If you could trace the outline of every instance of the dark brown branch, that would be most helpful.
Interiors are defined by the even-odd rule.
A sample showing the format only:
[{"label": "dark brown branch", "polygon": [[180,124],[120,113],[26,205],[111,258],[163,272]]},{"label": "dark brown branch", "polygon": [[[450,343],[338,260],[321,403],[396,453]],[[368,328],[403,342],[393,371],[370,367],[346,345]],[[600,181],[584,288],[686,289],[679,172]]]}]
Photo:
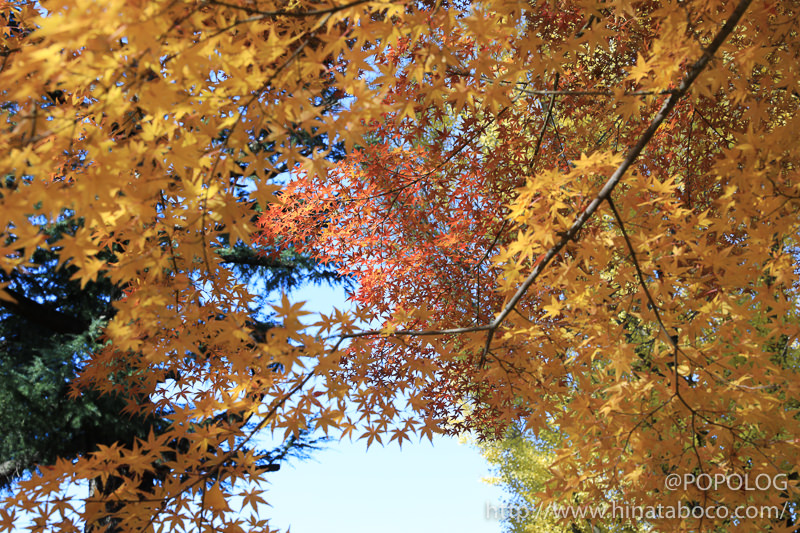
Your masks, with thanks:
[{"label": "dark brown branch", "polygon": [[372,1],[373,0],[357,0],[350,3],[319,10],[307,11],[290,11],[286,10],[264,11],[251,7],[238,5],[220,0],[210,0],[209,3],[212,4],[241,10],[251,15],[256,15],[258,16],[243,22],[246,22],[282,16],[298,18],[325,15],[330,14]]},{"label": "dark brown branch", "polygon": [[14,302],[4,299],[0,299],[0,306],[13,313],[35,324],[60,334],[80,334],[88,330],[89,324],[70,315],[55,310],[44,304],[37,302],[10,288],[5,288],[4,292],[13,298]]},{"label": "dark brown branch", "polygon": [[554,85],[553,83],[554,90],[550,100],[544,123],[537,140],[534,153],[532,158],[533,162],[531,168],[532,174],[535,170],[535,166],[538,160],[538,157],[546,130],[548,125],[552,119],[552,115],[556,96],[555,91],[558,86],[559,78],[560,74],[557,72],[555,75]]},{"label": "dark brown branch", "polygon": [[[522,92],[529,95],[542,96],[554,95],[561,96],[606,96],[610,97],[615,95],[614,91],[601,90],[547,90],[521,89]],[[672,89],[657,91],[626,91],[621,95],[626,96],[661,96],[674,94],[678,90]]]},{"label": "dark brown branch", "polygon": [[[550,89],[535,89],[518,88],[519,93],[535,96],[601,96],[612,97],[616,95],[615,91],[598,89],[590,90]],[[666,90],[654,91],[650,90],[624,91],[621,96],[660,96],[675,94],[679,89],[664,89]],[[473,73],[450,66],[447,70],[447,74],[452,76],[467,77],[475,77]],[[492,84],[496,81],[483,74],[479,80]],[[506,86],[514,83],[500,80],[500,84]],[[514,85],[528,86],[528,82],[519,82]]]},{"label": "dark brown branch", "polygon": [[664,323],[660,314],[660,309],[651,294],[648,288],[639,262],[634,248],[626,229],[623,221],[610,196],[606,200],[610,207],[620,229],[627,248],[631,257],[631,261],[634,265],[638,280],[652,309],[659,327],[669,340],[671,345],[677,350],[677,345],[672,336],[668,331]]}]

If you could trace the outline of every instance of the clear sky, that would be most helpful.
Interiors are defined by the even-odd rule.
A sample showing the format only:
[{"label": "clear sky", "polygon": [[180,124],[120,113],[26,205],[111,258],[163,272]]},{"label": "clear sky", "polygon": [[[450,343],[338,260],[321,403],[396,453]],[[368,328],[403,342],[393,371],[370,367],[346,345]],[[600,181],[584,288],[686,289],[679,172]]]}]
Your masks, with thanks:
[{"label": "clear sky", "polygon": [[401,452],[396,444],[372,447],[366,453],[364,442],[333,442],[327,450],[316,452],[311,460],[296,461],[270,476],[272,483],[265,497],[273,507],[270,514],[272,527],[291,528],[292,533],[439,533],[446,530],[466,533],[499,533],[502,529],[499,521],[486,518],[486,503],[497,506],[501,498],[501,491],[482,482],[481,478],[489,474],[485,461],[472,446],[458,443],[456,439],[440,438],[431,443],[405,444]]},{"label": "clear sky", "polygon": [[[440,437],[432,442],[405,442],[401,450],[395,442],[387,446],[373,445],[367,452],[365,441],[330,442],[324,450],[313,452],[312,459],[301,461],[295,460],[270,476],[272,483],[266,496],[273,508],[270,513],[272,527],[291,528],[291,533],[392,533],[457,531],[461,533],[501,533],[502,525],[495,519],[487,519],[486,504],[498,506],[502,498],[502,491],[483,482],[482,478],[491,475],[487,464],[476,448],[468,444],[459,443],[457,439]],[[343,291],[319,287],[307,287],[290,294],[292,301],[306,300],[306,310],[329,312],[332,307],[346,308]]]}]

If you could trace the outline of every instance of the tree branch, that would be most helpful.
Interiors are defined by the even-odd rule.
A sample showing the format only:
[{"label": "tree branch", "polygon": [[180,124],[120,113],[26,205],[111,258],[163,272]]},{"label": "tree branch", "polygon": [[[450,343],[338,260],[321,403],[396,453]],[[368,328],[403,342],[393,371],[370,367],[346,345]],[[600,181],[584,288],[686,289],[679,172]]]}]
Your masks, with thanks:
[{"label": "tree branch", "polygon": [[284,10],[264,11],[251,7],[238,5],[220,0],[210,0],[208,3],[241,10],[251,15],[258,15],[244,22],[259,20],[264,18],[285,17],[293,17],[298,18],[323,15],[330,14],[353,7],[372,1],[373,0],[356,0],[353,2],[324,9],[309,11],[294,11]]},{"label": "tree branch", "polygon": [[6,488],[24,472],[33,468],[33,467],[37,458],[33,457],[29,460],[17,459],[11,459],[1,462],[0,463],[0,489]]},{"label": "tree branch", "polygon": [[[625,158],[586,209],[579,214],[568,230],[558,233],[558,240],[538,261],[532,271],[491,323],[479,326],[431,330],[402,330],[387,333],[392,336],[426,336],[456,334],[483,331],[488,332],[483,358],[490,348],[491,342],[497,329],[512,311],[549,264],[570,241],[575,240],[578,233],[603,202],[608,198],[625,173],[640,155],[662,123],[677,103],[686,93],[739,22],[752,0],[741,0],[717,35],[699,58],[687,72],[678,88],[671,91],[669,97],[634,146],[630,148]],[[368,330],[360,332],[342,335],[339,340],[378,335],[387,335],[386,331],[376,330]]]},{"label": "tree branch", "polygon": [[31,299],[16,291],[5,287],[4,291],[16,301],[12,301],[5,299],[0,299],[0,306],[17,315],[35,324],[60,334],[80,334],[88,330],[89,324],[70,315],[55,310],[46,305]]},{"label": "tree branch", "polygon": [[500,326],[505,319],[548,265],[569,241],[573,240],[588,220],[596,211],[602,202],[606,200],[627,170],[636,160],[662,123],[677,103],[685,94],[736,26],[752,0],[741,0],[723,27],[703,54],[687,73],[679,86],[669,97],[635,145],[631,148],[623,161],[590,204],[575,220],[568,230],[560,234],[560,238],[539,261],[528,277],[490,325],[492,331]]},{"label": "tree branch", "polygon": [[556,71],[554,83],[554,90],[551,96],[544,123],[537,139],[534,153],[532,159],[531,172],[534,173],[536,164],[538,161],[538,157],[546,130],[549,123],[552,119],[552,115],[556,96],[555,91],[558,86],[559,78],[560,74]]}]

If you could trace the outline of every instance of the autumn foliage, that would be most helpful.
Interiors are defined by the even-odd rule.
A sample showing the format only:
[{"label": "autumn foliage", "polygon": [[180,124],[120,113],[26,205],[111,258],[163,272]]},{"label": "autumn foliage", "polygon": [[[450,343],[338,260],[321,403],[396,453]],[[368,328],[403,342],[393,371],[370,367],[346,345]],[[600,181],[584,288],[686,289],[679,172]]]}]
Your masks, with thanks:
[{"label": "autumn foliage", "polygon": [[[298,433],[310,419],[321,430],[381,443],[468,429],[493,439],[513,424],[560,437],[544,498],[654,505],[788,505],[786,516],[748,519],[748,530],[794,531],[800,403],[797,352],[798,103],[798,6],[791,2],[400,2],[145,1],[71,2],[2,3],[3,183],[0,191],[3,271],[23,270],[37,248],[53,250],[83,284],[105,276],[122,290],[103,332],[104,347],[85,361],[80,386],[127,397],[130,413],[152,410],[172,420],[169,429],[127,446],[116,445],[40,468],[0,509],[5,529],[19,516],[33,516],[35,531],[112,527],[121,531],[200,530],[269,531],[258,481],[265,475],[248,443],[260,432]],[[306,328],[301,306],[286,299],[275,309],[283,325],[256,337],[251,324],[257,288],[242,284],[219,252],[222,242],[306,252],[356,280],[356,316],[336,311]],[[787,490],[666,489],[663,481],[669,473],[787,476]],[[647,527],[666,531],[736,529],[741,522],[684,517],[654,520]],[[114,481],[84,502],[64,495],[65,487],[83,480]],[[40,228],[68,216],[82,221],[78,229],[53,244]],[[324,157],[340,141],[350,156],[332,167]],[[345,99],[330,113],[330,94]],[[329,140],[308,150],[308,137]]]}]

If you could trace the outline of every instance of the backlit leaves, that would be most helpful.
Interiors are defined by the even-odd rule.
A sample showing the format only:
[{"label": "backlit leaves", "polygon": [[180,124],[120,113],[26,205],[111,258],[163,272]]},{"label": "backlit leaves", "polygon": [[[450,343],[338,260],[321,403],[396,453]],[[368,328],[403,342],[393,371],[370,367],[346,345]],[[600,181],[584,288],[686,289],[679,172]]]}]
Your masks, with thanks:
[{"label": "backlit leaves", "polygon": [[[165,433],[46,466],[9,499],[5,507],[31,513],[37,531],[113,527],[133,532],[176,528],[240,531],[269,528],[260,517],[236,513],[236,495],[253,509],[262,502],[254,488],[265,474],[245,445],[262,429],[290,439],[312,424],[375,444],[472,428],[492,436],[516,421],[535,433],[556,427],[564,444],[552,474],[554,493],[600,502],[609,495],[649,504],[712,501],[781,505],[796,494],[663,491],[663,475],[672,472],[776,474],[794,472],[797,454],[796,303],[797,274],[796,7],[790,2],[539,2],[402,2],[86,1],[2,4],[3,176],[0,216],[5,273],[25,268],[37,248],[52,246],[61,265],[72,265],[82,285],[106,275],[122,292],[104,331],[104,347],[84,363],[81,385],[129,398],[128,412],[154,408],[173,423]],[[336,311],[311,328],[301,306],[285,299],[275,309],[280,326],[258,333],[251,322],[256,290],[242,285],[221,251],[252,240],[308,251],[358,281],[356,317]],[[39,228],[68,212],[82,220],[74,234],[50,245]],[[83,505],[63,496],[64,486],[92,479],[96,489]],[[724,523],[666,520],[652,525],[663,530],[711,528]],[[334,168],[323,158],[339,143],[353,153]],[[334,113],[327,107],[332,93],[346,98]],[[313,150],[297,139],[324,138]],[[288,169],[292,182],[275,196]],[[160,467],[172,475],[153,483]]]}]

